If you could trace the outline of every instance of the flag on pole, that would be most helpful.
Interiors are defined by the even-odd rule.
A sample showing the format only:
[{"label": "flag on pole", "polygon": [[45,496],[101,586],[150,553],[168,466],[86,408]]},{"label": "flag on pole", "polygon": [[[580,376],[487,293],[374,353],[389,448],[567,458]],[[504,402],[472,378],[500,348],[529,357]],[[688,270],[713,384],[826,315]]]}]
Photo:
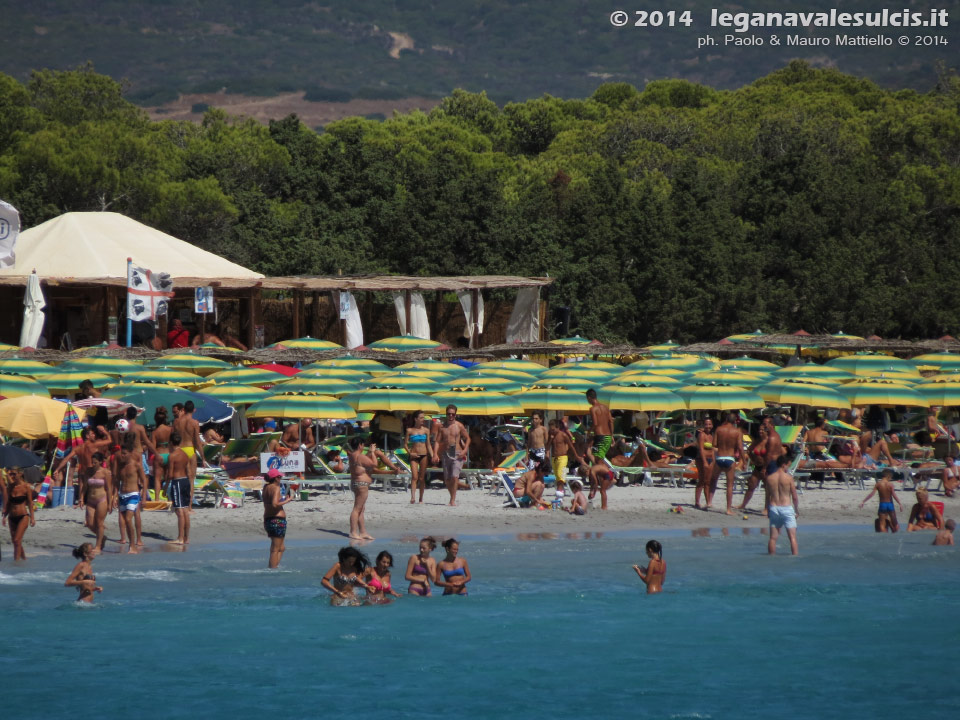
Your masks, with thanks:
[{"label": "flag on pole", "polygon": [[173,283],[169,273],[153,273],[149,270],[128,263],[128,283],[127,318],[133,321],[154,320],[158,314],[164,315],[167,311],[167,298],[173,297]]},{"label": "flag on pole", "polygon": [[0,200],[0,268],[11,267],[15,265],[15,247],[20,228],[20,220],[18,210],[8,203]]}]

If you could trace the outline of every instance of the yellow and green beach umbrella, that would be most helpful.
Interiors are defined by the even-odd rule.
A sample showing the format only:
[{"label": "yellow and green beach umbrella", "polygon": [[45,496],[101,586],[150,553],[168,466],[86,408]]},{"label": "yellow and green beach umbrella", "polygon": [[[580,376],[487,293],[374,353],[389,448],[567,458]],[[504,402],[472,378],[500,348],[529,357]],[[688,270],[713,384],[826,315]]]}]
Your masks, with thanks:
[{"label": "yellow and green beach umbrella", "polygon": [[341,345],[326,340],[305,336],[305,337],[283,340],[272,344],[268,347],[275,348],[282,346],[285,348],[292,349],[310,350],[321,351],[342,349]]},{"label": "yellow and green beach umbrella", "polygon": [[737,371],[745,371],[749,372],[753,371],[772,372],[782,367],[772,362],[754,358],[745,355],[739,357],[720,360],[719,363],[721,367]]},{"label": "yellow and green beach umbrella", "polygon": [[402,352],[406,351],[437,348],[441,345],[440,343],[429,339],[424,339],[408,334],[401,336],[397,336],[386,338],[369,343],[368,347],[371,349],[394,352]]},{"label": "yellow and green beach umbrella", "polygon": [[688,384],[708,382],[715,382],[728,385],[733,385],[752,389],[768,382],[773,379],[769,374],[747,373],[724,369],[696,373],[688,378]]},{"label": "yellow and green beach umbrella", "polygon": [[682,376],[684,379],[664,374],[659,374],[639,372],[629,372],[621,375],[612,380],[611,385],[626,385],[635,384],[675,389],[689,384],[686,380],[686,375]]},{"label": "yellow and green beach umbrella", "polygon": [[233,367],[230,363],[211,357],[187,352],[160,356],[144,363],[144,368],[162,368],[178,370],[204,376]]},{"label": "yellow and green beach umbrella", "polygon": [[457,375],[467,370],[467,368],[454,363],[430,359],[419,361],[404,363],[393,369],[397,371],[410,372],[414,371],[441,372],[450,375]]},{"label": "yellow and green beach umbrella", "polygon": [[484,376],[505,378],[523,384],[532,385],[538,381],[538,375],[518,370],[502,368],[477,366],[467,371],[477,376]]},{"label": "yellow and green beach umbrella", "polygon": [[336,378],[356,383],[360,383],[378,375],[393,373],[392,369],[388,368],[389,373],[370,373],[343,367],[307,367],[295,376],[302,379],[307,378]]},{"label": "yellow and green beach umbrella", "polygon": [[534,387],[514,395],[522,405],[525,412],[531,412],[536,410],[547,411],[556,411],[576,413],[584,413],[589,411],[590,405],[586,398],[584,393],[575,392],[559,388],[534,386]]},{"label": "yellow and green beach umbrella", "polygon": [[609,406],[610,410],[651,411],[672,411],[686,408],[686,402],[681,396],[665,388],[636,384],[628,385],[607,385],[597,391],[598,401]]},{"label": "yellow and green beach umbrella", "polygon": [[556,339],[550,341],[551,344],[562,345],[584,345],[593,343],[594,344],[601,344],[597,341],[594,341],[588,338],[577,335],[574,336]]},{"label": "yellow and green beach umbrella", "polygon": [[910,363],[918,367],[931,367],[936,368],[940,373],[960,370],[960,354],[953,353],[946,351],[938,353],[930,353],[917,356],[910,359]]},{"label": "yellow and green beach umbrella", "polygon": [[272,386],[287,380],[288,376],[274,371],[257,368],[247,368],[235,367],[230,369],[217,372],[207,376],[206,381],[217,383],[237,383],[256,386]]},{"label": "yellow and green beach umbrella", "polygon": [[688,385],[676,391],[685,401],[689,410],[724,410],[755,409],[764,407],[765,403],[762,397],[756,393],[742,387],[710,383],[702,384]]},{"label": "yellow and green beach umbrella", "polygon": [[356,411],[343,401],[333,397],[319,394],[305,393],[280,393],[264,398],[251,405],[246,412],[247,417],[259,418],[264,417],[330,419],[351,419],[356,417]]},{"label": "yellow and green beach umbrella", "polygon": [[50,374],[56,372],[56,368],[44,363],[33,360],[15,357],[0,360],[0,373],[4,373],[28,376],[33,377]]},{"label": "yellow and green beach umbrella", "polygon": [[431,396],[441,409],[451,404],[456,406],[459,415],[492,416],[511,416],[523,413],[523,407],[515,396],[509,396],[498,392],[465,390],[448,390]]},{"label": "yellow and green beach umbrella", "polygon": [[447,389],[468,388],[508,393],[518,392],[527,386],[522,383],[506,378],[488,375],[481,375],[472,371],[468,371],[453,379],[442,383]]},{"label": "yellow and green beach umbrella", "polygon": [[883,354],[865,353],[858,353],[830,359],[826,364],[827,367],[844,370],[858,376],[869,371],[897,372],[917,374],[916,365],[905,360]]},{"label": "yellow and green beach umbrella", "polygon": [[339,396],[360,390],[360,385],[337,377],[305,377],[297,376],[291,379],[273,386],[272,393],[295,392],[309,392],[327,395]]},{"label": "yellow and green beach umbrella", "polygon": [[90,380],[95,388],[101,388],[116,382],[115,378],[108,375],[89,372],[57,372],[35,378],[42,385],[50,392],[65,393],[74,393],[79,391],[79,384],[86,380]]},{"label": "yellow and green beach umbrella", "polygon": [[7,398],[32,395],[36,395],[47,398],[50,398],[50,393],[46,386],[29,376],[0,372],[0,396]]},{"label": "yellow and green beach umbrella", "polygon": [[814,407],[848,409],[852,406],[847,398],[836,390],[825,386],[793,380],[785,379],[771,382],[755,388],[755,392],[767,402],[780,405],[801,405]]},{"label": "yellow and green beach umbrella", "polygon": [[348,354],[338,358],[330,358],[314,362],[304,366],[302,370],[311,370],[317,368],[330,368],[341,370],[355,371],[371,375],[394,372],[393,368],[383,363],[370,359],[354,357]]},{"label": "yellow and green beach umbrella", "polygon": [[236,383],[224,383],[226,384],[210,386],[203,389],[203,394],[213,397],[221,401],[234,406],[241,405],[248,405],[264,399],[271,394],[267,391],[253,386]]},{"label": "yellow and green beach umbrella", "polygon": [[690,373],[703,370],[711,370],[717,367],[717,362],[696,356],[683,354],[675,354],[675,355],[651,358],[637,361],[627,366],[628,369],[639,370],[647,372],[657,369],[675,370]]},{"label": "yellow and green beach umbrella", "polygon": [[360,383],[361,388],[386,387],[408,390],[412,392],[429,393],[438,392],[446,389],[445,384],[428,379],[405,373],[395,373],[390,375],[382,375]]},{"label": "yellow and green beach umbrella", "polygon": [[436,414],[440,412],[438,405],[430,396],[405,390],[390,388],[371,388],[346,395],[341,399],[358,412],[376,412],[381,411],[388,412],[399,411],[408,412],[418,410],[431,414]]},{"label": "yellow and green beach umbrella", "polygon": [[142,365],[128,360],[106,356],[89,356],[80,358],[74,358],[67,361],[58,366],[57,370],[61,372],[91,372],[106,375],[119,376],[129,373],[137,372],[143,369]]},{"label": "yellow and green beach umbrella", "polygon": [[827,380],[834,380],[845,382],[854,380],[856,376],[852,373],[842,369],[810,362],[785,367],[773,372],[772,375],[779,379],[790,378],[795,377],[820,378]]},{"label": "yellow and green beach umbrella", "polygon": [[473,367],[472,370],[481,370],[489,368],[500,368],[518,370],[536,375],[547,369],[544,365],[533,361],[516,358],[508,358],[508,359],[484,362]]},{"label": "yellow and green beach umbrella", "polygon": [[554,378],[544,378],[531,385],[539,388],[551,387],[569,390],[574,392],[583,393],[590,389],[599,390],[598,389],[611,381],[607,379],[588,380],[573,376],[563,376]]},{"label": "yellow and green beach umbrella", "polygon": [[839,392],[847,397],[851,405],[860,406],[876,405],[883,406],[927,407],[931,404],[915,389],[903,384],[882,380],[857,380],[838,388]]},{"label": "yellow and green beach umbrella", "polygon": [[936,382],[919,385],[914,388],[928,403],[929,406],[943,407],[960,406],[960,382]]},{"label": "yellow and green beach umbrella", "polygon": [[121,375],[122,383],[162,383],[184,387],[195,387],[205,383],[205,378],[193,373],[177,369],[156,367],[150,368],[145,367],[138,371]]},{"label": "yellow and green beach umbrella", "polygon": [[561,378],[576,378],[594,381],[604,384],[621,373],[617,372],[612,372],[605,370],[598,370],[561,365],[546,371],[539,376],[538,382],[546,382]]}]

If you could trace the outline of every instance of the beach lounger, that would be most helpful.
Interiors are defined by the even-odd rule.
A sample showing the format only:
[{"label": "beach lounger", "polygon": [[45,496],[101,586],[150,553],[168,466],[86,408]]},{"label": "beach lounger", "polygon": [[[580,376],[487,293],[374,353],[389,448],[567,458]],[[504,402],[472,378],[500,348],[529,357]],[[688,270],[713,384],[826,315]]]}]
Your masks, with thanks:
[{"label": "beach lounger", "polygon": [[520,500],[516,498],[514,492],[515,486],[514,482],[515,478],[510,477],[504,470],[497,470],[496,474],[499,481],[498,492],[501,487],[504,491],[506,496],[502,507],[509,507],[522,508]]},{"label": "beach lounger", "polygon": [[305,487],[324,489],[329,493],[336,489],[342,491],[350,487],[350,473],[335,473],[326,462],[324,458],[317,457],[315,460],[316,465],[322,474],[304,479],[300,484]]}]

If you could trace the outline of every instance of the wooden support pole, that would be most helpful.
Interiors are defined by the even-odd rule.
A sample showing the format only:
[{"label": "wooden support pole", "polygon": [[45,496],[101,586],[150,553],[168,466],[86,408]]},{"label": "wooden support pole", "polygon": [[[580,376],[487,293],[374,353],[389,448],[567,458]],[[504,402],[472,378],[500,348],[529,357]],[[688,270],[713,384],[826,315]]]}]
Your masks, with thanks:
[{"label": "wooden support pole", "polygon": [[295,289],[292,291],[293,295],[292,309],[293,319],[293,326],[292,331],[294,339],[301,337],[301,325],[300,320],[302,301],[302,291]]},{"label": "wooden support pole", "polygon": [[404,334],[412,334],[411,329],[411,294],[410,290],[405,290],[405,330]]},{"label": "wooden support pole", "polygon": [[480,333],[479,322],[479,312],[480,290],[476,288],[471,290],[471,311],[472,316],[470,338],[470,347],[474,349],[479,348],[479,337]]}]

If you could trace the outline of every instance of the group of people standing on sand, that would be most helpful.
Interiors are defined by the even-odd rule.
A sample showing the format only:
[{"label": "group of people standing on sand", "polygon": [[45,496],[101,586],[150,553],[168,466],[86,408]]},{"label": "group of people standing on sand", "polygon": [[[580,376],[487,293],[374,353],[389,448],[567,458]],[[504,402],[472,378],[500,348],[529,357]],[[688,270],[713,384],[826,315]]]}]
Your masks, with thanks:
[{"label": "group of people standing on sand", "polygon": [[[393,557],[388,551],[382,551],[377,555],[375,563],[371,564],[368,557],[355,547],[347,546],[338,551],[338,559],[321,580],[321,585],[332,593],[331,604],[338,606],[352,606],[364,604],[383,604],[402,596],[392,585],[391,572]],[[407,594],[418,596],[431,596],[433,585],[443,589],[443,595],[468,595],[467,584],[472,578],[467,560],[459,555],[460,542],[450,537],[442,543],[446,553],[445,558],[438,562],[430,555],[437,547],[436,539],[429,536],[420,540],[418,552],[409,558],[404,579],[409,582]],[[357,594],[359,589],[365,591],[364,595]]]}]

